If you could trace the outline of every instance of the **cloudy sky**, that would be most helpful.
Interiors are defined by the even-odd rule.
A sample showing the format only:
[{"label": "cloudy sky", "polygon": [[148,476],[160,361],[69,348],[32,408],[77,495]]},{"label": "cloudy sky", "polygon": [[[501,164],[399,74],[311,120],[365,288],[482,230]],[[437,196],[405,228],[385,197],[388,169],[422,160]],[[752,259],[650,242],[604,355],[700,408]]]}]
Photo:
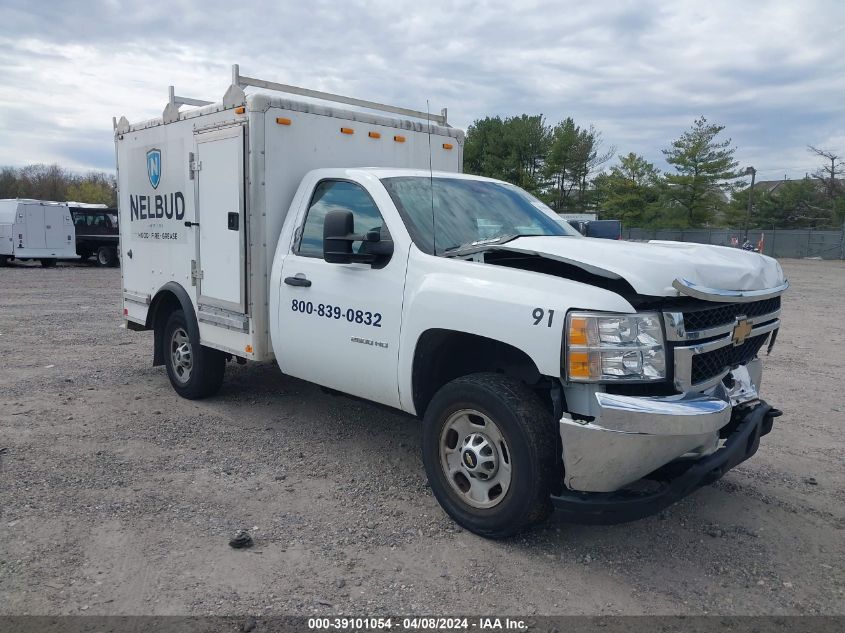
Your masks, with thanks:
[{"label": "cloudy sky", "polygon": [[229,84],[231,64],[239,62],[242,74],[424,110],[428,98],[433,112],[448,106],[451,124],[465,129],[476,117],[542,112],[551,123],[572,115],[580,125],[594,124],[618,153],[639,152],[665,169],[661,151],[700,115],[726,126],[742,165],[755,165],[760,180],[802,175],[819,164],[806,150],[808,143],[845,152],[845,1],[723,2],[719,1],[555,2],[473,0],[468,2],[278,0],[268,3],[169,0],[136,2],[3,0],[0,6],[0,166],[56,162],[73,170],[113,170],[112,116],[126,115],[131,122],[161,115],[169,84],[175,84],[177,94],[218,101]]}]

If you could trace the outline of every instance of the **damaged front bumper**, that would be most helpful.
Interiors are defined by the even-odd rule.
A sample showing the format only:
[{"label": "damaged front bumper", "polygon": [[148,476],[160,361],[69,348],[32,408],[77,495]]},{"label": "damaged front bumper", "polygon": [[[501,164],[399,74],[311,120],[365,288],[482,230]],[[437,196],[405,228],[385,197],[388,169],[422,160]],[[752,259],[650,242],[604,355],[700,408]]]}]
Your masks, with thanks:
[{"label": "damaged front bumper", "polygon": [[[758,359],[731,372],[730,390],[721,383],[707,393],[659,397],[636,397],[602,393],[595,393],[599,415],[589,422],[573,419],[566,415],[560,421],[566,490],[552,499],[556,507],[572,521],[586,523],[618,523],[637,519],[657,512],[703,486],[717,480],[726,472],[755,453],[761,436],[771,431],[773,419],[781,413],[756,397],[761,375]],[[648,491],[622,490],[631,484],[650,487]]]}]

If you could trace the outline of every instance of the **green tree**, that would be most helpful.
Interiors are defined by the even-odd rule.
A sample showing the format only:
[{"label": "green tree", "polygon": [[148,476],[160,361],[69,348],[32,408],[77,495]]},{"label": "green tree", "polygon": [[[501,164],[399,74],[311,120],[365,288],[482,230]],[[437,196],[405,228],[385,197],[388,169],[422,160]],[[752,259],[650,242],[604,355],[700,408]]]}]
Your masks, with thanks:
[{"label": "green tree", "polygon": [[117,194],[115,176],[101,172],[91,172],[82,176],[71,173],[57,165],[34,164],[20,168],[6,167],[0,168],[0,198],[28,198],[63,202],[68,201],[105,204],[111,207],[117,206]]},{"label": "green tree", "polygon": [[[797,229],[804,228],[839,228],[841,225],[834,210],[830,208],[827,193],[822,183],[809,177],[804,179],[784,182],[769,192],[754,192],[753,206],[750,218],[750,226],[757,228]],[[745,188],[734,196],[728,221],[732,226],[741,227],[745,223],[749,190]]]},{"label": "green tree", "polygon": [[504,138],[504,123],[500,117],[486,117],[475,121],[468,127],[464,148],[464,171],[467,173],[496,178],[503,178],[507,170],[506,165],[506,142]]},{"label": "green tree", "polygon": [[712,222],[721,203],[722,193],[731,189],[727,181],[737,178],[736,170],[738,163],[734,158],[735,148],[731,148],[731,139],[718,141],[716,137],[724,130],[724,126],[708,123],[706,118],[702,116],[667,149],[662,150],[667,162],[674,167],[675,173],[665,174],[667,202],[683,209],[687,226],[701,226]]},{"label": "green tree", "polygon": [[544,170],[547,181],[545,198],[557,212],[574,211],[582,211],[593,206],[589,193],[590,175],[613,155],[615,148],[605,151],[601,151],[602,141],[601,134],[592,125],[587,128],[578,127],[572,118],[568,117],[553,129],[550,147]]},{"label": "green tree", "polygon": [[501,179],[520,186],[530,191],[537,192],[541,185],[541,171],[550,142],[551,132],[542,115],[523,115],[503,120],[499,117],[488,117],[477,120],[468,128],[464,149],[464,172]]},{"label": "green tree", "polygon": [[599,175],[595,180],[595,187],[600,201],[599,208],[601,218],[618,219],[628,226],[645,226],[657,212],[656,208],[660,195],[660,172],[654,165],[641,156],[630,152],[627,156],[619,155],[619,164],[612,166],[609,173]]},{"label": "green tree", "polygon": [[103,204],[113,207],[117,204],[117,199],[116,183],[114,177],[103,173],[92,172],[84,176],[73,179],[67,189],[67,199],[77,202]]},{"label": "green tree", "polygon": [[551,141],[551,129],[546,124],[543,115],[528,115],[524,114],[518,117],[513,117],[505,121],[506,142],[509,148],[510,164],[515,166],[515,172],[509,181],[531,192],[537,192],[542,184],[541,172]]}]

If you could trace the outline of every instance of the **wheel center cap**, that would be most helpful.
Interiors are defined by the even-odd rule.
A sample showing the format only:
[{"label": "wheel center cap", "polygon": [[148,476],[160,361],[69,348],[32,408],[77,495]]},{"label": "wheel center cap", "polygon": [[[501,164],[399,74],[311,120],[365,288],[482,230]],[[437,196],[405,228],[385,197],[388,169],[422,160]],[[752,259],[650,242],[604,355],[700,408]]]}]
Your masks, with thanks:
[{"label": "wheel center cap", "polygon": [[463,440],[461,450],[461,462],[464,469],[470,476],[485,480],[489,479],[495,475],[498,469],[498,453],[494,444],[483,433],[472,433]]},{"label": "wheel center cap", "polygon": [[187,365],[189,361],[189,350],[183,345],[178,347],[175,351],[174,356],[177,363],[183,365]]}]

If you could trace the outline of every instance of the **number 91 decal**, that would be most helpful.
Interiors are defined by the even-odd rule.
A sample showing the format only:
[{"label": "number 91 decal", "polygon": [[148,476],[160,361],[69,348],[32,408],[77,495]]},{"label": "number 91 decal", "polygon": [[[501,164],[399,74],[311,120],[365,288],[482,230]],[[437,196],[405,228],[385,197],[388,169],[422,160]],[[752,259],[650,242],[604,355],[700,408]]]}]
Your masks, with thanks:
[{"label": "number 91 decal", "polygon": [[544,324],[548,327],[552,327],[555,312],[553,309],[545,310],[542,308],[538,307],[533,310],[532,314],[534,321],[533,325],[537,326],[543,324]]}]

